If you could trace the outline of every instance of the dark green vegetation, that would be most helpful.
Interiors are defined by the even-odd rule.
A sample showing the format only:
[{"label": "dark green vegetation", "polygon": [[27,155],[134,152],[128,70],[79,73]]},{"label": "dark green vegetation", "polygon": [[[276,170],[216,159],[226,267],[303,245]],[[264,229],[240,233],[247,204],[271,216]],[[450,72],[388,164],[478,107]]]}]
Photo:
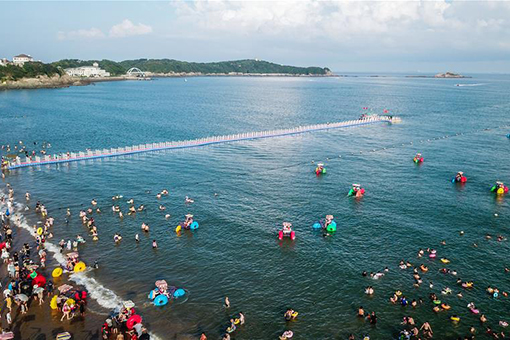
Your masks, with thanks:
[{"label": "dark green vegetation", "polygon": [[54,65],[50,64],[46,64],[39,62],[30,62],[25,64],[22,66],[18,66],[10,64],[5,66],[0,66],[0,81],[11,80],[18,80],[24,78],[35,78],[39,76],[45,75],[50,77],[57,74],[61,75],[64,72],[58,68]]},{"label": "dark green vegetation", "polygon": [[187,73],[191,72],[209,74],[230,73],[232,72],[250,74],[273,73],[290,74],[295,75],[299,74],[322,75],[326,75],[331,71],[327,68],[313,67],[298,67],[281,65],[264,61],[252,60],[244,60],[203,63],[186,62],[169,59],[147,59],[127,60],[119,62],[108,60],[89,60],[85,61],[74,59],[65,59],[60,61],[52,63],[52,65],[67,68],[92,65],[95,61],[102,68],[114,75],[120,75],[125,74],[128,69],[132,67],[136,67],[143,71],[158,73],[179,73],[183,72]]}]

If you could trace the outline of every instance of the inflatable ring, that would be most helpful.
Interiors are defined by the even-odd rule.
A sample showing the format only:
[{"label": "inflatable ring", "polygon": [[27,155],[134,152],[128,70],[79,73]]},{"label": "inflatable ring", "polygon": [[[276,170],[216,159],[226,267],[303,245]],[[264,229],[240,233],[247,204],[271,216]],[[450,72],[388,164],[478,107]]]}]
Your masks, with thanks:
[{"label": "inflatable ring", "polygon": [[93,238],[93,241],[97,241],[98,239],[97,235],[96,237],[95,235]]},{"label": "inflatable ring", "polygon": [[436,305],[440,305],[441,304],[441,300],[433,300],[433,303]]},{"label": "inflatable ring", "polygon": [[234,321],[234,324],[237,325],[240,323],[240,319],[236,318]]},{"label": "inflatable ring", "polygon": [[58,296],[56,295],[54,295],[50,302],[50,305],[51,309],[55,310],[58,309],[57,300]]},{"label": "inflatable ring", "polygon": [[61,276],[63,272],[62,268],[59,267],[55,268],[52,272],[52,277],[55,278],[59,277]]},{"label": "inflatable ring", "polygon": [[329,232],[335,232],[337,228],[337,225],[335,221],[333,221],[327,226],[326,230]]},{"label": "inflatable ring", "polygon": [[398,296],[401,296],[402,294],[402,292],[401,291],[397,291],[394,293]]},{"label": "inflatable ring", "polygon": [[499,188],[497,191],[497,194],[501,194],[500,195],[504,193],[504,189],[503,188]]},{"label": "inflatable ring", "polygon": [[322,225],[320,223],[316,222],[317,223],[313,224],[312,228],[315,229],[321,229],[322,227]]},{"label": "inflatable ring", "polygon": [[67,300],[66,299],[66,304],[70,306],[75,304],[76,303],[74,299],[70,298]]},{"label": "inflatable ring", "polygon": [[154,300],[154,305],[157,306],[162,306],[166,305],[169,301],[168,297],[165,295],[158,295]]},{"label": "inflatable ring", "polygon": [[139,315],[135,314],[128,318],[126,325],[129,330],[133,329],[134,326],[139,323],[142,323],[142,317]]},{"label": "inflatable ring", "polygon": [[234,326],[228,327],[226,330],[227,333],[231,333],[235,331],[236,329],[235,324]]},{"label": "inflatable ring", "polygon": [[442,258],[441,261],[442,263],[446,264],[450,263],[450,260],[446,259],[447,258]]},{"label": "inflatable ring", "polygon": [[442,305],[441,303],[441,308],[443,308],[444,310],[448,310],[452,307],[448,305],[443,303]]},{"label": "inflatable ring", "polygon": [[42,235],[43,234],[43,230],[42,227],[38,227],[36,231],[38,235]]},{"label": "inflatable ring", "polygon": [[186,293],[184,289],[180,288],[178,289],[173,293],[173,297],[176,298],[178,298],[184,296]]},{"label": "inflatable ring", "polygon": [[459,322],[460,321],[460,317],[458,317],[452,316],[450,319],[455,322]]},{"label": "inflatable ring", "polygon": [[296,312],[292,313],[292,317],[295,318],[297,317],[299,313],[295,311]]},{"label": "inflatable ring", "polygon": [[191,223],[190,228],[192,230],[197,229],[199,226],[198,222],[194,221],[195,222]]},{"label": "inflatable ring", "polygon": [[86,268],[86,264],[82,261],[81,261],[77,263],[74,268],[74,272],[81,272],[85,270]]},{"label": "inflatable ring", "polygon": [[70,333],[68,332],[62,332],[64,333],[60,333],[56,336],[56,340],[70,340],[72,337]]},{"label": "inflatable ring", "polygon": [[176,233],[180,232],[182,228],[181,225],[178,225],[175,230]]}]

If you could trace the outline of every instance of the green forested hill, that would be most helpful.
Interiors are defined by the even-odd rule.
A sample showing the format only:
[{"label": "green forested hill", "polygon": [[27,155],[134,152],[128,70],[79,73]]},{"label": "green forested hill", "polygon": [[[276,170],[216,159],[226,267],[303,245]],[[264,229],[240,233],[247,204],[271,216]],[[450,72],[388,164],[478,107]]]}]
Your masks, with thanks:
[{"label": "green forested hill", "polygon": [[124,74],[130,67],[136,67],[144,71],[156,73],[168,73],[172,72],[179,73],[183,72],[208,73],[212,74],[219,73],[226,73],[235,72],[249,74],[274,73],[289,74],[294,75],[299,74],[324,75],[330,72],[329,68],[313,67],[298,67],[276,64],[265,61],[253,60],[252,59],[231,61],[204,63],[198,63],[181,61],[170,59],[145,59],[127,60],[119,62],[108,60],[89,60],[85,61],[74,59],[65,59],[51,64],[65,68],[92,65],[95,61],[102,68],[114,75],[119,75]]},{"label": "green forested hill", "polygon": [[62,71],[56,67],[52,65],[39,62],[30,62],[23,65],[24,66],[19,66],[11,64],[3,66],[0,66],[0,81],[13,80],[18,80],[24,78],[35,78],[42,75],[52,76],[56,74],[62,74]]}]

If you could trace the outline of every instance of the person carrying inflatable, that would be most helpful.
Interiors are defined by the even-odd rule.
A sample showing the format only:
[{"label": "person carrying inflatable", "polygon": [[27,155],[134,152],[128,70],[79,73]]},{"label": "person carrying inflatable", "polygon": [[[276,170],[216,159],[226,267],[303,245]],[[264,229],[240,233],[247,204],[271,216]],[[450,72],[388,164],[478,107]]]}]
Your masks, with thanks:
[{"label": "person carrying inflatable", "polygon": [[422,163],[424,160],[424,158],[423,158],[421,153],[418,153],[414,156],[413,161],[417,164]]},{"label": "person carrying inflatable", "polygon": [[498,195],[500,195],[508,193],[509,189],[508,187],[503,184],[503,182],[497,181],[495,185],[491,188],[491,192],[495,192]]},{"label": "person carrying inflatable", "polygon": [[456,183],[454,182],[461,183],[466,183],[467,179],[462,171],[459,171],[454,178],[453,180],[452,178],[452,183]]},{"label": "person carrying inflatable", "polygon": [[283,222],[283,227],[278,233],[278,239],[281,240],[282,240],[284,236],[286,237],[290,237],[291,241],[295,239],[295,233],[292,229],[292,224],[288,222]]},{"label": "person carrying inflatable", "polygon": [[348,196],[354,196],[358,198],[363,196],[365,192],[365,189],[360,186],[362,185],[358,184],[352,184],[352,188],[350,190],[348,194]]},{"label": "person carrying inflatable", "polygon": [[316,168],[315,171],[316,175],[318,176],[322,174],[325,174],[326,172],[326,170],[323,163],[318,163]]}]

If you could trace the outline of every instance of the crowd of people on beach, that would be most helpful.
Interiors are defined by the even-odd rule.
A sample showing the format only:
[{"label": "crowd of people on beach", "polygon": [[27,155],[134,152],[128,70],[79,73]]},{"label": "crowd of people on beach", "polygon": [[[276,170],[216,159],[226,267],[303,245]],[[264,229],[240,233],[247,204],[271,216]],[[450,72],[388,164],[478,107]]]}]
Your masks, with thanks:
[{"label": "crowd of people on beach", "polygon": [[[52,231],[55,219],[48,212],[45,206],[38,200],[33,207],[34,212],[39,216],[40,221],[28,229],[35,240],[21,244],[15,241],[19,233],[19,229],[26,221],[18,212],[19,207],[14,203],[14,189],[7,183],[8,194],[0,197],[0,205],[6,208],[0,214],[1,229],[0,236],[0,247],[2,263],[6,266],[7,277],[1,279],[1,286],[5,287],[2,296],[6,307],[1,309],[1,339],[13,339],[20,335],[12,332],[14,322],[23,322],[23,318],[28,312],[31,305],[45,306],[45,302],[49,304],[50,309],[62,315],[59,318],[65,330],[66,322],[76,318],[84,318],[86,314],[88,295],[84,287],[74,286],[64,278],[64,274],[78,273],[87,269],[84,264],[79,258],[78,249],[80,244],[85,243],[85,239],[79,234],[72,240],[61,240],[58,245],[59,252],[65,255],[65,263],[58,263],[51,273],[47,272],[46,263],[48,255],[47,245],[53,237]],[[149,340],[150,336],[147,329],[143,326],[141,317],[135,313],[134,304],[130,301],[126,301],[121,308],[112,312],[101,328],[101,335],[103,339],[128,340]],[[80,212],[80,218],[84,225],[88,227],[92,237],[97,237],[97,228],[91,215],[93,211],[89,210]],[[29,210],[31,205],[31,194],[25,193],[26,204],[23,211]],[[72,334],[65,331],[59,334],[63,339]],[[71,211],[67,208],[66,221],[71,215]],[[89,268],[93,269],[98,267],[97,262]],[[57,287],[54,285],[57,281],[61,284]]]}]

